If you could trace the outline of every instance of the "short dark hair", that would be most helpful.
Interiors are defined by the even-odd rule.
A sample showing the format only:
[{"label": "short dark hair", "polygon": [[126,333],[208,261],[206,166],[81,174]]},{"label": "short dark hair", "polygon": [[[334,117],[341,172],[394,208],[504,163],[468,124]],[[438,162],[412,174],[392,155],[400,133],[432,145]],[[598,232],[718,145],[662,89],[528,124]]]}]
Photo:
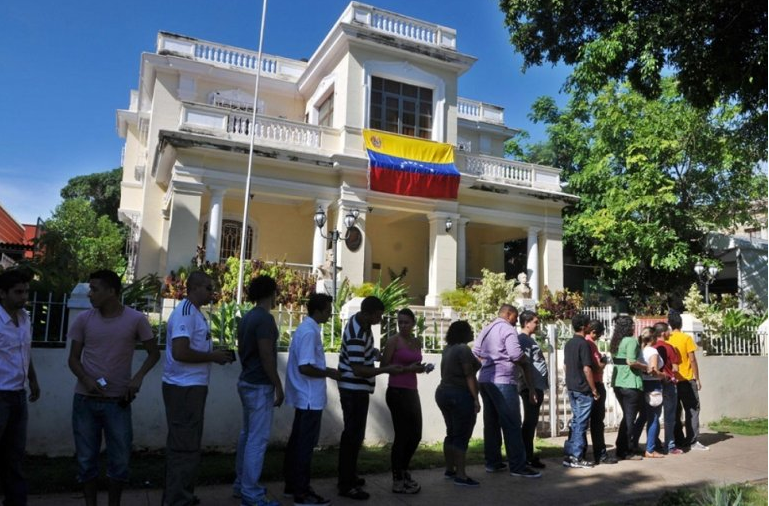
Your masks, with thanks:
[{"label": "short dark hair", "polygon": [[669,326],[667,323],[663,322],[658,322],[654,324],[653,329],[654,335],[658,338],[667,330]]},{"label": "short dark hair", "polygon": [[309,315],[311,316],[317,312],[321,312],[328,308],[332,303],[333,299],[330,295],[321,293],[314,293],[309,296],[307,304],[307,310]]},{"label": "short dark hair", "polygon": [[667,319],[668,323],[673,330],[681,330],[682,326],[682,319],[681,315],[678,311],[674,310],[670,310]]},{"label": "short dark hair", "polygon": [[450,325],[445,338],[448,345],[470,343],[473,339],[473,332],[472,328],[468,322],[464,320],[459,320],[454,322]]},{"label": "short dark hair", "polygon": [[600,320],[594,319],[589,321],[587,325],[587,332],[595,332],[602,336],[605,332],[605,326]]},{"label": "short dark hair", "polygon": [[95,279],[100,281],[108,288],[114,290],[115,294],[119,296],[122,289],[122,283],[119,276],[114,271],[107,269],[102,269],[91,273],[89,276],[89,281]]},{"label": "short dark hair", "polygon": [[519,322],[521,327],[525,326],[525,325],[539,316],[533,311],[529,310],[524,310],[519,316]]},{"label": "short dark hair", "polygon": [[384,304],[378,297],[374,296],[368,296],[364,298],[361,304],[360,309],[361,312],[367,314],[372,314],[378,311],[384,312],[385,308]]},{"label": "short dark hair", "polygon": [[408,308],[402,308],[402,309],[398,311],[397,316],[404,316],[408,317],[414,322],[416,322],[416,317],[412,310]]},{"label": "short dark hair", "polygon": [[277,283],[273,278],[267,275],[260,275],[250,281],[247,292],[249,300],[255,302],[274,295],[277,291]]},{"label": "short dark hair", "polygon": [[583,330],[585,326],[589,323],[590,319],[588,315],[584,313],[577,313],[572,319],[572,326],[574,331],[579,331]]},{"label": "short dark hair", "polygon": [[18,284],[30,283],[33,275],[25,269],[20,269],[16,268],[14,269],[10,269],[0,272],[0,290],[7,291],[11,289]]},{"label": "short dark hair", "polygon": [[202,286],[212,281],[212,278],[206,273],[203,271],[197,270],[190,273],[187,278],[186,283],[186,287],[188,291],[193,288],[198,288],[196,287]]}]

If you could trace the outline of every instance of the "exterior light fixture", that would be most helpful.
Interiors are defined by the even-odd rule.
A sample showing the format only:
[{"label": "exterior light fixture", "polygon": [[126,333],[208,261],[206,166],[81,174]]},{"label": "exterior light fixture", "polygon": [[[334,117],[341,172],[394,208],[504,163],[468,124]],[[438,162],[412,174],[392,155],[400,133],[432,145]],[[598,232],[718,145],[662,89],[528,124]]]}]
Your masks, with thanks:
[{"label": "exterior light fixture", "polygon": [[341,239],[346,241],[355,226],[360,212],[356,209],[349,210],[346,214],[343,221],[346,229],[343,236],[338,230],[334,229],[325,234],[323,230],[326,223],[326,212],[319,206],[313,218],[316,226],[320,231],[322,237],[326,239],[331,239],[332,243],[332,298],[335,299],[337,292],[337,242]]},{"label": "exterior light fixture", "polygon": [[447,217],[445,223],[445,231],[448,232],[452,229],[453,225],[453,221],[452,221],[451,217]]},{"label": "exterior light fixture", "polygon": [[711,264],[706,268],[702,262],[698,261],[694,267],[694,272],[698,277],[699,283],[704,286],[705,298],[706,304],[710,304],[709,291],[709,287],[715,280],[719,272],[719,269],[717,265]]}]

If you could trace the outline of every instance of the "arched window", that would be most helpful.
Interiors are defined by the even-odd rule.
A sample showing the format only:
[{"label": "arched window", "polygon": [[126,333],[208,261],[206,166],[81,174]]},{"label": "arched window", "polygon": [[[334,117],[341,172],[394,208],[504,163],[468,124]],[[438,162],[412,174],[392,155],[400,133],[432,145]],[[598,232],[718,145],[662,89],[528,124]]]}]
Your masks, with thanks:
[{"label": "arched window", "polygon": [[[224,261],[230,257],[239,257],[241,240],[242,225],[240,221],[224,219],[222,223],[219,255],[220,261]],[[253,230],[250,224],[247,228],[245,259],[251,259],[252,246],[253,242]],[[206,248],[206,241],[208,234],[209,223],[205,222],[203,230],[203,247]]]}]

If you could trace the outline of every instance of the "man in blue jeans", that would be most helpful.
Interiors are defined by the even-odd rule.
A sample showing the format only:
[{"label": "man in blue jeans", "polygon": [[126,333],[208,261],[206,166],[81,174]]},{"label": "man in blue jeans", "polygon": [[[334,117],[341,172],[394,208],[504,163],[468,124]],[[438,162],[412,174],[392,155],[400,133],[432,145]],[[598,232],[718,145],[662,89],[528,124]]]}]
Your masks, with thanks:
[{"label": "man in blue jeans", "polygon": [[[478,381],[483,404],[484,434],[484,450],[486,465],[486,471],[490,473],[502,471],[507,467],[502,460],[501,445],[504,438],[510,473],[513,477],[538,478],[542,475],[526,465],[527,456],[522,436],[520,407],[516,377],[516,367],[523,367],[524,374],[528,374],[527,361],[519,342],[515,325],[518,315],[517,309],[509,304],[503,304],[498,313],[498,317],[481,330],[473,348],[473,353],[481,363]],[[529,389],[530,394],[536,403],[536,389]]]},{"label": "man in blue jeans", "polygon": [[236,459],[236,478],[233,488],[233,495],[242,497],[242,506],[279,506],[279,502],[268,499],[265,488],[259,484],[271,428],[273,408],[282,405],[285,396],[277,370],[277,340],[279,336],[277,325],[270,311],[276,306],[277,286],[275,279],[265,275],[260,275],[251,281],[248,287],[248,298],[256,304],[244,317],[238,328],[238,352],[242,368],[237,387],[243,409],[243,421],[238,443]]},{"label": "man in blue jeans", "polygon": [[572,318],[572,323],[574,334],[564,347],[564,371],[568,395],[572,411],[572,418],[570,422],[570,434],[564,445],[564,454],[563,466],[574,468],[593,468],[593,463],[582,458],[586,447],[586,433],[594,400],[598,400],[600,396],[593,378],[593,359],[590,347],[585,338],[585,332],[589,322],[589,317],[583,313],[579,313]]}]

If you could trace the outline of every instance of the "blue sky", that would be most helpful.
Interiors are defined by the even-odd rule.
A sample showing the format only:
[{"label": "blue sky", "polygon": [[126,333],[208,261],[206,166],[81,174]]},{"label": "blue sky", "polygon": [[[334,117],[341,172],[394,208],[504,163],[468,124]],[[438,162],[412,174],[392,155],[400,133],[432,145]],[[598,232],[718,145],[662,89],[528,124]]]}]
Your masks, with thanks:
[{"label": "blue sky", "polygon": [[[118,168],[123,141],[116,133],[115,111],[128,106],[130,90],[136,88],[141,52],[154,52],[157,32],[162,30],[245,48],[257,49],[262,0],[232,0],[225,2],[194,0],[136,0],[129,2],[39,0],[28,2],[0,2],[0,56],[4,77],[0,90],[0,109],[4,112],[0,127],[0,202],[19,222],[29,223],[48,218],[61,200],[58,193],[70,177]],[[564,67],[545,66],[521,72],[521,57],[514,52],[503,24],[503,17],[495,0],[410,0],[378,0],[371,5],[456,29],[459,51],[478,57],[478,62],[460,79],[459,96],[504,106],[506,125],[530,131],[533,141],[545,138],[542,126],[532,124],[526,117],[534,100],[541,95],[556,96],[568,72]],[[297,59],[310,56],[349,2],[345,0],[272,0],[268,2],[264,52]]]}]

